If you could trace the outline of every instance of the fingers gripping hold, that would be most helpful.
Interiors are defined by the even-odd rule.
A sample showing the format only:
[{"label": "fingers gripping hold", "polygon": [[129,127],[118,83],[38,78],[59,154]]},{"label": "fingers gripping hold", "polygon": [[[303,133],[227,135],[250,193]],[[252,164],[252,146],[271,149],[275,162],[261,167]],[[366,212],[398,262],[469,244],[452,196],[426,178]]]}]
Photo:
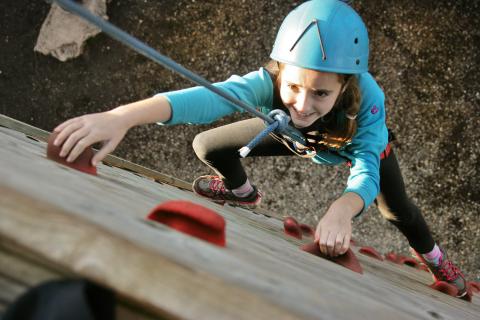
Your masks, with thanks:
[{"label": "fingers gripping hold", "polygon": [[97,175],[96,167],[91,165],[91,160],[94,154],[94,153],[91,147],[86,148],[73,162],[66,162],[65,158],[59,155],[60,151],[60,147],[53,145],[58,133],[54,132],[50,136],[48,141],[47,152],[47,157],[57,162],[75,169],[80,171],[94,175]]}]

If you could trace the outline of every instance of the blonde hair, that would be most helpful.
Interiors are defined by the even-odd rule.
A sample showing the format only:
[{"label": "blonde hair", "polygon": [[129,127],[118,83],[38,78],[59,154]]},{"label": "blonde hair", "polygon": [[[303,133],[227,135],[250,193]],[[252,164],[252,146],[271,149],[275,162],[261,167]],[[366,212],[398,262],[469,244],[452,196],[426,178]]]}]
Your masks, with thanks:
[{"label": "blonde hair", "polygon": [[[361,94],[357,78],[353,75],[348,74],[338,74],[342,86],[341,91],[332,109],[327,115],[320,119],[318,126],[323,128],[325,132],[319,135],[314,144],[336,149],[341,148],[351,141],[357,130],[357,122],[356,118],[360,108],[361,100]],[[282,64],[272,59],[264,68],[271,74],[274,85],[274,103],[277,104],[279,103],[284,107],[281,102],[280,95],[281,74]]]}]

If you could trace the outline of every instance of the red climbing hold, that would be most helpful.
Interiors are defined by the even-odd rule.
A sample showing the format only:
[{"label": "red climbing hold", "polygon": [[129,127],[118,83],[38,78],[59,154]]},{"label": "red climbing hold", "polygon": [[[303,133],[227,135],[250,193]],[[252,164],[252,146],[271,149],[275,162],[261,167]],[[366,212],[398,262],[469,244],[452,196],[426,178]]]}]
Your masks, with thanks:
[{"label": "red climbing hold", "polygon": [[397,255],[396,253],[392,252],[385,254],[385,259],[394,263],[397,264],[405,265],[416,268],[416,269],[421,270],[428,272],[430,272],[428,268],[425,264],[421,263],[420,263],[415,259],[414,258],[401,255]]},{"label": "red climbing hold", "polygon": [[443,281],[437,281],[432,284],[429,286],[433,289],[442,292],[451,296],[456,297],[458,293],[458,289],[453,285]]},{"label": "red climbing hold", "polygon": [[398,259],[397,255],[393,252],[388,252],[390,253],[385,254],[385,259],[389,261],[394,263],[398,263]]},{"label": "red climbing hold", "polygon": [[466,284],[471,288],[472,292],[476,293],[480,292],[480,282],[470,281]]},{"label": "red climbing hold", "polygon": [[[430,285],[431,288],[449,295],[455,297],[457,297],[458,293],[458,289],[453,285],[443,281],[437,281]],[[467,284],[467,293],[463,296],[459,298],[468,302],[472,302],[473,291],[469,281]]]},{"label": "red climbing hold", "polygon": [[47,158],[55,161],[59,163],[88,174],[97,175],[96,167],[91,164],[91,160],[94,155],[93,149],[91,147],[87,147],[77,158],[74,162],[67,162],[65,158],[58,156],[61,150],[61,146],[55,146],[53,143],[58,133],[54,132],[49,136],[47,148]]},{"label": "red climbing hold", "polygon": [[382,256],[372,247],[368,246],[364,246],[359,249],[359,252],[365,255],[369,256],[378,260],[382,261],[384,260]]},{"label": "red climbing hold", "polygon": [[351,270],[358,273],[363,274],[363,270],[358,260],[352,250],[350,248],[345,254],[335,257],[330,257],[325,255],[321,252],[317,241],[308,244],[302,245],[300,249],[309,253],[317,256],[331,261],[342,266]]},{"label": "red climbing hold", "polygon": [[284,231],[287,235],[300,239],[302,239],[302,231],[297,221],[292,217],[286,217],[284,220]]},{"label": "red climbing hold", "polygon": [[402,255],[394,253],[395,252],[390,252],[386,254],[385,255],[385,259],[394,263],[398,264],[402,264],[421,269],[423,268],[419,267],[419,263],[416,259]]},{"label": "red climbing hold", "polygon": [[159,222],[181,232],[203,240],[225,248],[225,222],[224,218],[212,210],[197,204],[188,201],[178,200],[171,200],[163,203],[154,208],[147,217],[147,219]]},{"label": "red climbing hold", "polygon": [[314,229],[310,226],[306,224],[301,223],[299,226],[301,230],[303,235],[310,237],[314,237]]},{"label": "red climbing hold", "polygon": [[417,268],[419,264],[417,260],[413,258],[404,256],[402,255],[398,255],[397,258],[397,262],[398,264],[402,264],[407,265],[412,267]]}]

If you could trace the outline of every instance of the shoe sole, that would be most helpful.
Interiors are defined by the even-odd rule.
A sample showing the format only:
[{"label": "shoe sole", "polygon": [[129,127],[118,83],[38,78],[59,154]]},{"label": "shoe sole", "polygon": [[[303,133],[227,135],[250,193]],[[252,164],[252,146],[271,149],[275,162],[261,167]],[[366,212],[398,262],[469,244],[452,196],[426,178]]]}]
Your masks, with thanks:
[{"label": "shoe sole", "polygon": [[194,194],[195,194],[203,198],[210,200],[210,201],[218,204],[223,206],[223,205],[227,204],[233,207],[239,207],[247,209],[254,209],[258,207],[259,203],[244,203],[235,201],[223,200],[217,200],[213,199],[210,197],[197,192],[194,188],[193,190]]},{"label": "shoe sole", "polygon": [[225,200],[216,200],[209,198],[211,197],[200,195],[202,194],[194,193],[201,197],[209,200],[212,202],[216,203],[223,206],[226,204],[227,204],[233,207],[239,207],[247,209],[253,209],[257,208],[258,204],[254,204],[242,203]]}]

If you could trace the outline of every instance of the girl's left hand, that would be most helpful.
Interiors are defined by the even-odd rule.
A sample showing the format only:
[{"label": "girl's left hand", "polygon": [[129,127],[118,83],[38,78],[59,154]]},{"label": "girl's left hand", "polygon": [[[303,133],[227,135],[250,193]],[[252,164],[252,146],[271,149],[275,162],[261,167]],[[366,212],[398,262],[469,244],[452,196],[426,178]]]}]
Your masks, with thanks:
[{"label": "girl's left hand", "polygon": [[330,208],[320,221],[317,226],[315,234],[315,242],[318,242],[321,252],[326,255],[333,257],[344,254],[349,248],[352,230],[351,221],[351,215],[337,210],[333,210]]}]

